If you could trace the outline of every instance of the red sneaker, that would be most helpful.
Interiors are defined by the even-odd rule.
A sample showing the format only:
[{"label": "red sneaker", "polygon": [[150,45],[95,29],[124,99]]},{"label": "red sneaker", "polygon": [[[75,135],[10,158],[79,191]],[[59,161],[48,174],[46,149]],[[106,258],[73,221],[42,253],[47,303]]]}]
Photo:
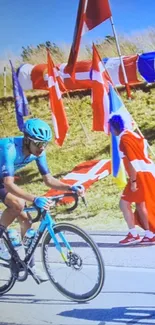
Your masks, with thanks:
[{"label": "red sneaker", "polygon": [[141,241],[140,243],[143,244],[155,244],[155,236],[154,236],[151,238],[150,238],[146,236],[144,236]]},{"label": "red sneaker", "polygon": [[129,232],[125,238],[123,240],[119,241],[119,244],[123,245],[127,245],[134,244],[138,242],[140,242],[140,236],[139,235],[135,236],[134,236]]}]

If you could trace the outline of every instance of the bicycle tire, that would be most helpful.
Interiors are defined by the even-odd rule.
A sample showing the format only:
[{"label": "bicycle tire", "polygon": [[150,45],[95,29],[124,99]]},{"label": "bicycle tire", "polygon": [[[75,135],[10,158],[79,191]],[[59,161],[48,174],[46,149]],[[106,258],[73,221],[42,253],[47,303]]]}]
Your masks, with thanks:
[{"label": "bicycle tire", "polygon": [[[54,277],[52,273],[51,275],[51,269],[49,269],[49,264],[48,266],[49,261],[47,259],[47,250],[46,252],[47,247],[49,247],[50,242],[52,239],[48,231],[46,231],[43,238],[42,243],[41,251],[43,264],[48,275],[50,280],[55,287],[60,292],[65,296],[73,301],[80,302],[86,302],[91,300],[95,298],[100,292],[101,291],[104,284],[105,276],[105,271],[103,259],[98,247],[90,236],[84,231],[80,228],[74,225],[67,223],[58,223],[60,224],[56,224],[53,228],[55,235],[61,232],[67,231],[70,233],[78,235],[78,236],[84,240],[84,243],[88,244],[93,252],[97,261],[97,265],[99,274],[98,273],[97,281],[98,281],[92,289],[87,292],[83,294],[77,294],[74,292],[69,291],[62,286],[64,285],[60,285],[58,281]],[[53,262],[50,263],[53,265]],[[65,266],[65,261],[64,264]]]},{"label": "bicycle tire", "polygon": [[[12,257],[11,259],[7,261],[7,260],[0,259],[0,266],[4,265],[3,266],[4,268],[8,268],[10,271],[10,278],[7,284],[5,284],[1,286],[0,287],[0,296],[4,295],[6,293],[11,290],[11,289],[14,285],[16,281],[16,276],[13,271],[13,262],[14,264]],[[5,242],[7,247],[8,247],[7,242],[5,238],[3,238],[4,242]],[[0,284],[1,282],[1,276],[2,276],[0,272]],[[7,264],[8,262],[8,266]]]}]

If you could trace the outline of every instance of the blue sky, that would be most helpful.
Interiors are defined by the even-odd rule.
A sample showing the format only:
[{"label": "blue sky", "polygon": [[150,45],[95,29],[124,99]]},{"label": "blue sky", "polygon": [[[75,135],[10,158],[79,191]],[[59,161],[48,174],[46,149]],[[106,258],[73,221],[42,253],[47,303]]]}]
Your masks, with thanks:
[{"label": "blue sky", "polygon": [[[22,46],[35,45],[49,40],[58,44],[64,43],[70,44],[72,41],[78,5],[79,0],[0,0],[0,29],[1,33],[0,40],[0,55],[1,59],[6,53],[12,53],[16,55],[20,55]],[[139,31],[155,25],[155,0],[110,0],[111,8],[116,29],[118,33],[131,33],[135,31]],[[111,25],[108,20],[85,35],[84,36],[82,41],[85,43],[90,43],[98,39],[102,39],[106,35],[112,35]]]}]

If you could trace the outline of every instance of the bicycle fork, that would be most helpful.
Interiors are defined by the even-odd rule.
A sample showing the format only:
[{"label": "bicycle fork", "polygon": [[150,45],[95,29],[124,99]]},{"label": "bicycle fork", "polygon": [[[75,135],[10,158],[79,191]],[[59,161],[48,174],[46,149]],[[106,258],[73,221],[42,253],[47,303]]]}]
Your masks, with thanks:
[{"label": "bicycle fork", "polygon": [[[56,224],[50,221],[52,220],[49,220],[47,227],[49,233],[54,242],[56,248],[59,252],[62,257],[62,258],[66,264],[68,263],[68,259],[66,255],[63,252],[60,244],[55,235],[55,233],[53,227],[54,224]],[[58,234],[60,238],[65,245],[68,250],[69,253],[72,253],[72,250],[70,245],[64,236],[63,233],[59,232]]]}]

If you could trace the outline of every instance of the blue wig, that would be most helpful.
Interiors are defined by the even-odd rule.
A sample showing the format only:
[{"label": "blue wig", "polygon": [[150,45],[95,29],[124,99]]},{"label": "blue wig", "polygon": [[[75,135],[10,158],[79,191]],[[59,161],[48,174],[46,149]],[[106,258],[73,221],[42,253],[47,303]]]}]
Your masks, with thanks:
[{"label": "blue wig", "polygon": [[110,127],[111,125],[117,132],[121,132],[125,129],[125,125],[123,120],[121,116],[119,115],[113,115],[109,120]]}]

